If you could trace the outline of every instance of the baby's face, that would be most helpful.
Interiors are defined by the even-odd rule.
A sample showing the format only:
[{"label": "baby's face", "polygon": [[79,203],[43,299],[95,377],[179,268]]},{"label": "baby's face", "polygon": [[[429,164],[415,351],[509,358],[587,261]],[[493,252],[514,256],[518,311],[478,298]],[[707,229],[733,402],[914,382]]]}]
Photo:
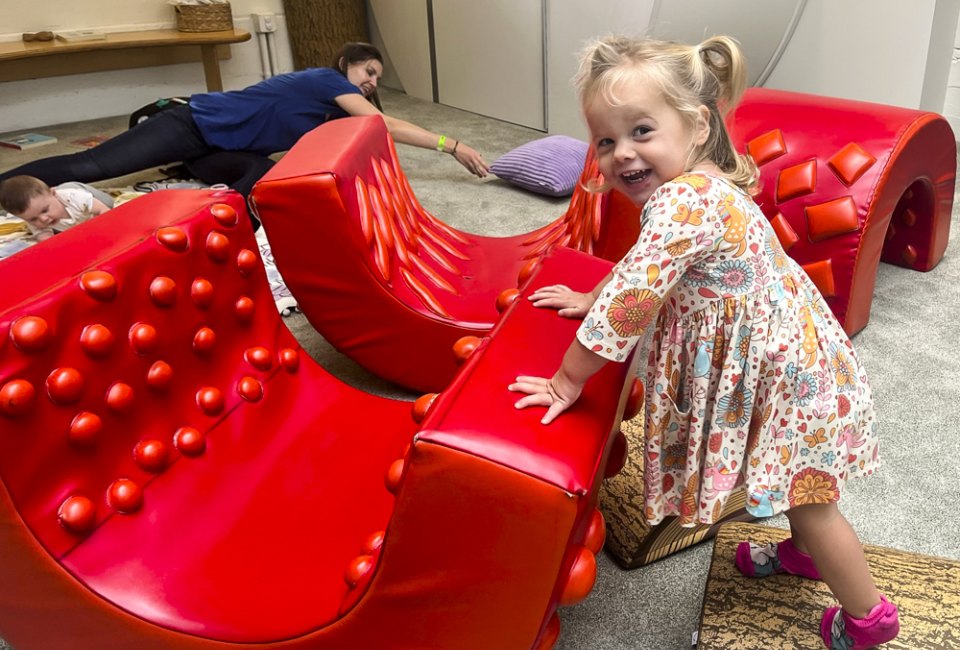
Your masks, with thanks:
[{"label": "baby's face", "polygon": [[32,198],[23,214],[17,215],[21,219],[37,229],[47,228],[57,223],[68,216],[65,207],[57,198],[55,190],[51,189],[50,191]]}]

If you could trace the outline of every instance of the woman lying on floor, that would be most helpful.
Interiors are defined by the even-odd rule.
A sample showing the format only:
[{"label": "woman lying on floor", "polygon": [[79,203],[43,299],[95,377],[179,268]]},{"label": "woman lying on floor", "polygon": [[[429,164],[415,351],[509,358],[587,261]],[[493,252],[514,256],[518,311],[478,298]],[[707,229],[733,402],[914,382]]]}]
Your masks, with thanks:
[{"label": "woman lying on floor", "polygon": [[464,143],[381,113],[376,89],[383,72],[382,55],[375,46],[365,43],[346,43],[335,56],[330,68],[314,68],[278,75],[238,91],[193,94],[188,103],[165,110],[93,148],[84,151],[37,160],[0,174],[0,181],[16,175],[32,175],[52,186],[68,181],[95,182],[181,161],[193,176],[209,184],[225,184],[247,197],[256,181],[272,167],[271,154],[288,150],[302,135],[325,122],[342,117],[381,114],[391,135],[396,142],[449,153],[474,175],[485,177],[489,169],[481,154]]}]

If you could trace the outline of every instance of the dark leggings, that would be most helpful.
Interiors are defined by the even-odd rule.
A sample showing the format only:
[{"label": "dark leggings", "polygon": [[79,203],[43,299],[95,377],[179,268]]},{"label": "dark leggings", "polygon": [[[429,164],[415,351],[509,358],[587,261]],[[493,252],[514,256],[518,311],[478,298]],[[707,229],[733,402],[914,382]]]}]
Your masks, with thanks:
[{"label": "dark leggings", "polygon": [[200,180],[209,184],[223,183],[247,197],[256,181],[275,164],[269,157],[254,153],[225,151],[207,144],[193,119],[188,105],[183,105],[161,112],[130,129],[92,148],[79,152],[37,160],[0,174],[0,181],[15,175],[32,175],[53,186],[69,181],[94,182],[138,172],[150,168],[178,162],[186,163],[188,170]]}]

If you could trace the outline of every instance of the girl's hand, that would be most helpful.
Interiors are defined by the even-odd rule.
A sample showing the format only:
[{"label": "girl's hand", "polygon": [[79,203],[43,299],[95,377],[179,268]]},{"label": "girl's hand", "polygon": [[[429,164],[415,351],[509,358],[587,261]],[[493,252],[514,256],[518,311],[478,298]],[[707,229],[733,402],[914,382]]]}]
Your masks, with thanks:
[{"label": "girl's hand", "polygon": [[562,371],[558,371],[552,379],[528,376],[518,376],[515,382],[508,386],[509,391],[527,393],[527,395],[516,402],[514,407],[521,409],[530,406],[547,406],[547,411],[541,420],[542,424],[547,425],[573,404],[581,394],[583,386],[568,378]]},{"label": "girl's hand", "polygon": [[592,293],[583,293],[574,291],[564,285],[552,285],[536,289],[528,298],[535,307],[557,309],[560,316],[570,318],[583,318],[589,311],[595,301]]},{"label": "girl's hand", "polygon": [[473,174],[481,178],[487,176],[489,169],[488,165],[483,159],[481,154],[461,141],[457,141],[456,151],[452,154],[457,161]]}]

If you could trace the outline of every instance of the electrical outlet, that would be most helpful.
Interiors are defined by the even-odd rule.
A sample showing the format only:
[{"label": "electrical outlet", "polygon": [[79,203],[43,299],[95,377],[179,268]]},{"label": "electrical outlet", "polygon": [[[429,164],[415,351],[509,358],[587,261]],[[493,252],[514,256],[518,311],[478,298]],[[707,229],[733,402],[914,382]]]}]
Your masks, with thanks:
[{"label": "electrical outlet", "polygon": [[257,33],[271,33],[276,31],[276,18],[274,14],[255,14],[257,13],[251,15],[254,29]]}]

